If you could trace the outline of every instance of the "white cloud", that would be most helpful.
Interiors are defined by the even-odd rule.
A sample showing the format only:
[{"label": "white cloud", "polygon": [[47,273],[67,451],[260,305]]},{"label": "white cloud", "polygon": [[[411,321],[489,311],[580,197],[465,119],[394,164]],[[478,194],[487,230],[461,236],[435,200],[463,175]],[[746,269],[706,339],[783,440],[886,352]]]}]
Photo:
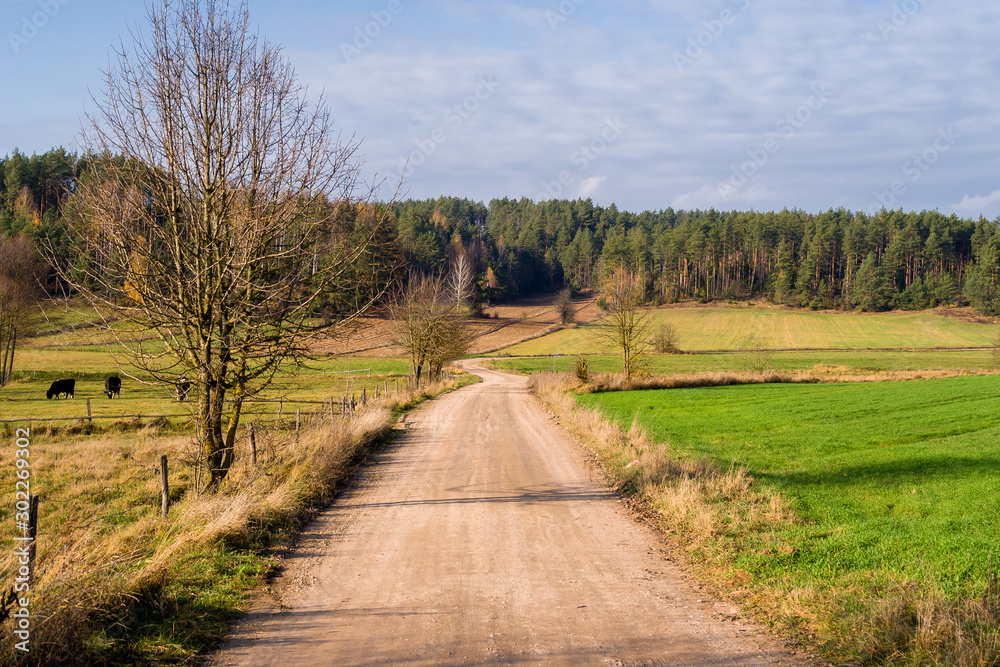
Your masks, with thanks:
[{"label": "white cloud", "polygon": [[977,213],[993,207],[1000,202],[1000,190],[995,190],[987,195],[979,195],[971,196],[966,194],[959,203],[951,205],[957,211],[966,211],[972,213]]},{"label": "white cloud", "polygon": [[673,200],[670,205],[672,208],[680,210],[718,208],[724,203],[717,187],[707,185],[699,189],[682,195]]},{"label": "white cloud", "polygon": [[600,187],[607,180],[607,176],[603,175],[586,178],[581,183],[577,197],[581,199],[586,199],[591,197]]}]

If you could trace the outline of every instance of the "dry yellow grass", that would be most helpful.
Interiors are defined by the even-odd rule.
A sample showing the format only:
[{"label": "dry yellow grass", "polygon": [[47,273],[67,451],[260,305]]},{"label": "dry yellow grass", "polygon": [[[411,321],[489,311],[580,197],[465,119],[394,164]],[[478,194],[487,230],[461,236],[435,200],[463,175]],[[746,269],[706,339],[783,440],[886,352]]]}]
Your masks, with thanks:
[{"label": "dry yellow grass", "polygon": [[[691,550],[699,548],[723,530],[758,529],[768,522],[791,522],[796,518],[779,496],[762,492],[753,486],[753,480],[745,470],[735,467],[721,469],[708,463],[674,455],[668,443],[655,443],[636,422],[627,431],[607,419],[597,410],[588,410],[578,405],[567,392],[578,384],[567,375],[536,374],[531,377],[530,387],[569,427],[582,440],[596,452],[615,481],[650,505],[661,518],[662,523]],[[721,498],[740,506],[740,512],[725,511],[717,502]],[[744,377],[744,381],[776,381],[771,379]]]},{"label": "dry yellow grass", "polygon": [[[199,494],[198,451],[189,435],[147,427],[134,432],[72,437],[56,431],[35,431],[31,438],[32,492],[41,495],[36,575],[31,591],[31,663],[36,664],[65,664],[81,659],[100,662],[113,654],[118,661],[140,649],[130,645],[123,650],[115,642],[135,642],[133,625],[142,614],[176,613],[177,600],[171,601],[165,591],[179,577],[178,564],[212,561],[228,544],[249,553],[293,530],[299,517],[336,491],[364,452],[391,429],[394,412],[445,389],[440,383],[388,400],[372,401],[352,419],[318,418],[304,424],[297,440],[289,423],[256,428],[257,466],[252,465],[246,433],[237,444],[237,458],[222,491],[213,495]],[[197,648],[181,647],[183,636],[148,640],[134,659],[144,663],[154,654],[166,662],[190,660]],[[19,563],[13,555],[13,511],[0,508],[0,523],[11,528],[0,542],[0,582],[9,587]],[[167,519],[160,518],[160,484],[157,470],[161,453],[168,455],[172,503]],[[0,625],[0,663],[11,664],[17,659],[10,622]],[[239,606],[250,590],[213,592],[212,585],[227,586],[226,581],[211,581],[192,595],[225,597]],[[0,471],[0,485],[13,490],[15,469],[8,459]],[[255,563],[260,572],[246,579],[250,584],[267,575],[273,559],[263,555]]]},{"label": "dry yellow grass", "polygon": [[1000,369],[942,369],[920,370],[894,370],[862,372],[843,366],[821,366],[808,371],[729,371],[644,375],[627,380],[620,374],[596,373],[591,375],[587,384],[578,388],[584,392],[597,392],[651,389],[667,389],[777,383],[791,383],[796,384],[878,382],[922,380],[966,376],[1000,375]]}]

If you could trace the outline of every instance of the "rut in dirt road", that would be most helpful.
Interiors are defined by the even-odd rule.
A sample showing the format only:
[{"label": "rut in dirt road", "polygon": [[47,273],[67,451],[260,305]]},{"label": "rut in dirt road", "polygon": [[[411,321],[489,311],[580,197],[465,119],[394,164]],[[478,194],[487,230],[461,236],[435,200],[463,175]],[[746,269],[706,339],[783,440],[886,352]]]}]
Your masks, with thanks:
[{"label": "rut in dirt road", "polygon": [[736,609],[702,598],[659,553],[654,536],[624,513],[618,500],[595,478],[580,449],[526,391],[526,379],[476,368],[485,381],[441,397],[408,416],[401,438],[378,454],[339,501],[307,527],[278,587],[289,592],[280,606],[263,603],[241,624],[213,662],[218,665],[340,665],[751,665],[795,664],[794,659],[756,630],[734,619]]}]

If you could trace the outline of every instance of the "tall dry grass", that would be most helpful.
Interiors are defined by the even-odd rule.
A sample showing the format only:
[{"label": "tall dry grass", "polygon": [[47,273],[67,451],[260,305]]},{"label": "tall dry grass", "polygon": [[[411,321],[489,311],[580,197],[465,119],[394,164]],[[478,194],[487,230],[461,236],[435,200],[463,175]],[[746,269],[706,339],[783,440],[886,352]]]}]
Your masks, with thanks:
[{"label": "tall dry grass", "polygon": [[[769,523],[795,521],[794,514],[779,495],[764,492],[754,485],[750,473],[736,466],[720,468],[708,462],[677,455],[667,443],[655,443],[636,422],[626,430],[609,420],[597,409],[586,410],[573,400],[570,391],[580,387],[569,375],[547,374],[531,375],[530,388],[568,424],[570,429],[597,453],[606,471],[622,490],[640,499],[655,511],[663,528],[671,533],[689,550],[704,548],[714,538],[727,531],[756,530]],[[714,380],[768,381],[760,377],[752,378],[745,374],[710,374]],[[601,387],[613,383],[613,376],[602,376],[596,381]],[[703,386],[687,383],[695,378],[680,380],[676,386]],[[699,378],[698,382],[707,381],[711,378]]]},{"label": "tall dry grass", "polygon": [[725,371],[645,375],[626,380],[621,374],[599,373],[591,374],[586,384],[575,386],[576,391],[591,393],[651,389],[668,389],[779,383],[797,384],[907,381],[996,374],[996,370],[978,369],[891,370],[863,372],[844,366],[825,366],[821,365],[807,371]]},{"label": "tall dry grass", "polygon": [[[31,653],[25,656],[15,650],[11,619],[0,625],[0,663],[5,664],[143,664],[187,662],[194,654],[169,635],[135,648],[131,635],[144,618],[176,614],[178,602],[167,593],[187,561],[217,557],[225,549],[261,553],[262,580],[277,562],[266,553],[280,544],[346,483],[354,467],[390,432],[397,413],[456,384],[433,384],[370,404],[351,419],[321,414],[305,422],[296,439],[293,424],[259,425],[255,430],[258,457],[256,466],[251,463],[248,432],[237,443],[237,457],[221,492],[209,495],[199,492],[200,453],[190,434],[149,426],[122,433],[71,435],[56,431],[32,434],[33,493],[41,493],[36,579],[31,589]],[[168,454],[172,504],[167,519],[160,517],[159,455]],[[13,540],[0,542],[0,587],[10,588],[18,565],[13,555]],[[0,468],[0,484],[14,491],[13,464]],[[13,536],[13,513],[0,509],[0,525],[9,525]],[[208,587],[226,582],[205,582]],[[249,599],[250,591],[237,593]]]}]

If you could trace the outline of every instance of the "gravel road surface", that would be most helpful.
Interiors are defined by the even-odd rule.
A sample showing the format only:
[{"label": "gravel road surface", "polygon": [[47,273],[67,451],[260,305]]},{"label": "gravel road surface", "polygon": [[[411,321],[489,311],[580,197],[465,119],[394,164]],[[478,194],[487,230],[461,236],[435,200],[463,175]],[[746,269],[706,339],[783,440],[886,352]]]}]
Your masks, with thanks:
[{"label": "gravel road surface", "polygon": [[210,662],[216,666],[397,665],[598,665],[648,667],[673,665],[802,665],[795,655],[739,617],[739,609],[701,594],[665,556],[651,531],[634,521],[587,460],[585,452],[526,390],[526,378],[475,368],[485,381],[441,397],[407,416],[397,442],[380,450],[351,486],[327,511],[306,527],[281,576]]}]

